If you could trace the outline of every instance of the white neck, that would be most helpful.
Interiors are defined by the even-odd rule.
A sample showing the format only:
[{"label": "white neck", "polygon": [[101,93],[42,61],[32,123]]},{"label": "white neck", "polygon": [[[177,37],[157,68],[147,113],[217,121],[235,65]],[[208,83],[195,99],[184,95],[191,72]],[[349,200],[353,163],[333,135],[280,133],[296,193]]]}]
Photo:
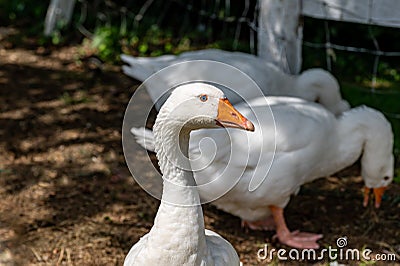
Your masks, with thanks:
[{"label": "white neck", "polygon": [[154,126],[155,146],[160,167],[164,179],[161,203],[156,216],[149,240],[149,245],[159,252],[159,257],[169,259],[178,265],[194,264],[197,265],[201,259],[206,253],[206,246],[204,228],[204,219],[199,196],[194,178],[192,173],[189,169],[190,165],[186,159],[188,154],[189,138],[190,130],[181,130],[180,126],[174,125],[172,121],[165,119],[161,109]]},{"label": "white neck", "polygon": [[338,118],[337,133],[338,131],[337,139],[332,140],[335,142],[331,160],[326,161],[333,166],[331,170],[324,174],[331,174],[352,164],[362,155],[362,167],[371,166],[375,164],[381,157],[390,155],[391,151],[391,143],[392,133],[390,125],[382,114],[370,108],[364,107],[359,107],[346,112],[340,117]]}]

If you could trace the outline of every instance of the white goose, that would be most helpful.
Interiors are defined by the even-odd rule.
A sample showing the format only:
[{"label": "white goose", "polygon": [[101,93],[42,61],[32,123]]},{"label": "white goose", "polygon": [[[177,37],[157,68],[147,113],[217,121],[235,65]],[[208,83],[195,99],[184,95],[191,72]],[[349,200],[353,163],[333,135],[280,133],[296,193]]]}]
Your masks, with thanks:
[{"label": "white goose", "polygon": [[[286,74],[270,63],[253,55],[239,52],[231,52],[214,49],[207,49],[205,50],[194,51],[182,53],[178,56],[170,55],[166,55],[152,58],[146,57],[134,57],[123,54],[121,56],[122,61],[126,63],[122,68],[125,74],[140,81],[144,81],[158,71],[166,67],[179,63],[197,60],[208,60],[221,62],[234,67],[251,77],[260,88],[264,95],[273,96],[291,96],[319,102],[332,112],[337,115],[350,108],[348,102],[342,99],[338,82],[330,73],[322,69],[317,68],[308,70],[297,76]],[[165,76],[163,82],[170,88],[174,87],[182,82],[183,77],[188,80],[211,80],[211,77],[215,75],[215,68],[192,65],[194,67],[176,67],[171,75]],[[247,99],[256,97],[261,95],[252,95],[253,90],[249,89],[249,83],[236,75],[226,75],[225,77],[237,91],[235,91]],[[152,84],[146,84],[148,92],[155,103],[160,92],[164,92],[164,87],[160,87]],[[232,95],[227,91],[222,88],[225,94],[229,96],[230,101],[234,104],[241,102],[243,100],[236,95]]]},{"label": "white goose", "polygon": [[[362,169],[361,173],[366,185],[364,205],[368,203],[369,191],[373,189],[375,196],[375,206],[380,207],[382,194],[393,178],[394,161],[392,152],[393,144],[393,135],[390,124],[380,112],[364,106],[352,109],[337,118],[320,105],[295,98],[279,97],[263,97],[251,100],[248,106],[241,104],[236,106],[237,110],[254,122],[256,131],[248,137],[248,150],[237,143],[245,138],[246,132],[228,130],[229,136],[224,130],[197,131],[192,133],[189,153],[191,158],[201,157],[203,161],[197,160],[193,168],[200,169],[194,173],[202,199],[206,201],[216,200],[212,204],[225,211],[240,217],[245,224],[254,229],[270,229],[271,225],[276,227],[278,240],[283,243],[296,248],[319,248],[317,241],[322,235],[289,231],[284,219],[283,210],[288,203],[291,195],[297,193],[301,185],[312,180],[332,174],[354,163],[361,156]],[[141,129],[131,129],[141,143],[151,141],[151,132],[147,131],[147,140],[142,138],[143,128]],[[211,155],[213,151],[211,146],[199,145],[199,139],[212,138],[216,146],[216,155]],[[270,104],[273,116],[265,112],[268,103]],[[233,188],[223,196],[217,199],[223,192],[229,190],[233,185]],[[227,149],[232,142],[232,150]],[[274,136],[274,123],[277,131]],[[202,186],[210,182],[210,186]]]},{"label": "white goose", "polygon": [[152,229],[133,246],[126,257],[124,265],[239,265],[239,259],[235,250],[227,241],[217,234],[204,228],[204,220],[198,192],[195,183],[192,172],[188,170],[190,166],[187,158],[189,143],[189,135],[192,130],[203,128],[211,128],[221,126],[242,128],[250,131],[254,130],[253,124],[235,110],[219,89],[203,83],[192,83],[176,88],[160,110],[154,126],[154,132],[155,148],[163,176],[163,190],[162,199]]}]

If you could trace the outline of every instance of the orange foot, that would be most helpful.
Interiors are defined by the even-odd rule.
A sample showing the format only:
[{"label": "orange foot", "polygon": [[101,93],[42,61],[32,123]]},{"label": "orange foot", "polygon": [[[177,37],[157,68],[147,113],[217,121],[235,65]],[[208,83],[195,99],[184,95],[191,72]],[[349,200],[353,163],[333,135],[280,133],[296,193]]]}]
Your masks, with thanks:
[{"label": "orange foot", "polygon": [[271,205],[269,208],[271,212],[275,222],[276,223],[277,233],[275,237],[277,237],[281,243],[285,244],[291,247],[303,249],[318,249],[320,245],[316,242],[324,236],[321,234],[316,234],[308,233],[297,231],[290,232],[286,224],[285,219],[283,213],[283,208]]},{"label": "orange foot", "polygon": [[278,238],[280,242],[287,245],[288,246],[301,249],[318,249],[320,245],[316,242],[324,236],[321,234],[316,234],[304,232],[301,232],[297,230],[296,231],[290,232],[284,232],[278,233],[274,237],[274,238]]}]

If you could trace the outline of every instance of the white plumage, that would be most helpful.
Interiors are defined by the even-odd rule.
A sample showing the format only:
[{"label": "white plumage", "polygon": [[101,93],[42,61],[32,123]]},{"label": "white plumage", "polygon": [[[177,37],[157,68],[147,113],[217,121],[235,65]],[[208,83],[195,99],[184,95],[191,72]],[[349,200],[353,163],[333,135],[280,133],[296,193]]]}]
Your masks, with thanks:
[{"label": "white plumage", "polygon": [[[221,125],[228,125],[242,128],[248,130],[254,130],[253,125],[232,107],[223,97],[223,93],[215,87],[201,83],[194,83],[178,87],[171,95],[158,114],[154,128],[154,137],[153,146],[157,152],[160,168],[163,174],[163,190],[162,199],[152,229],[133,246],[126,257],[124,264],[126,266],[141,265],[159,265],[163,266],[178,265],[217,265],[222,266],[239,265],[240,261],[236,252],[230,243],[214,232],[204,229],[204,220],[198,192],[195,183],[192,172],[188,170],[190,166],[186,158],[188,151],[190,132],[195,129],[217,127],[217,122]],[[142,134],[141,137],[148,137],[148,134]]]},{"label": "white plumage", "polygon": [[[307,102],[298,98],[276,97],[264,97],[251,100],[248,106],[244,104],[235,105],[240,112],[254,122],[255,132],[251,134],[241,131],[217,129],[192,132],[190,144],[190,158],[199,158],[192,163],[192,168],[200,170],[193,172],[199,186],[199,193],[203,200],[210,201],[219,208],[241,218],[253,227],[265,228],[272,213],[277,229],[278,237],[283,243],[300,248],[318,248],[316,240],[323,236],[289,232],[283,220],[283,209],[289,201],[291,195],[297,193],[301,185],[312,180],[332,174],[352,164],[361,156],[362,174],[366,187],[378,189],[391,183],[393,176],[393,135],[390,124],[379,111],[366,107],[358,107],[344,113],[337,118],[318,104]],[[212,140],[215,146],[206,143],[198,145],[203,138],[205,142]],[[273,115],[266,111],[269,103]],[[221,193],[230,190],[220,198]],[[248,144],[240,145],[247,140]]]},{"label": "white plumage", "polygon": [[[161,83],[170,88],[174,87],[183,80],[202,80],[209,81],[218,76],[218,80],[226,81],[236,93],[243,96],[247,100],[255,97],[262,96],[250,88],[251,84],[239,75],[235,74],[224,74],[212,67],[209,67],[205,64],[196,64],[177,66],[177,64],[194,60],[208,60],[220,62],[236,68],[248,75],[260,88],[263,94],[269,96],[291,96],[319,102],[332,112],[337,115],[350,108],[348,102],[342,99],[338,82],[329,72],[319,68],[311,69],[305,71],[299,75],[290,75],[286,74],[270,63],[253,55],[239,52],[231,52],[214,49],[208,49],[183,53],[178,56],[168,55],[150,58],[146,57],[134,57],[123,54],[121,56],[122,61],[126,63],[122,68],[125,74],[140,81],[144,81],[153,74],[171,65],[175,66],[173,72],[167,75],[163,75]],[[155,103],[157,96],[165,91],[165,87],[147,83],[146,88]],[[233,104],[239,103],[243,99],[227,90],[222,89]],[[155,106],[159,108],[159,103]]]}]

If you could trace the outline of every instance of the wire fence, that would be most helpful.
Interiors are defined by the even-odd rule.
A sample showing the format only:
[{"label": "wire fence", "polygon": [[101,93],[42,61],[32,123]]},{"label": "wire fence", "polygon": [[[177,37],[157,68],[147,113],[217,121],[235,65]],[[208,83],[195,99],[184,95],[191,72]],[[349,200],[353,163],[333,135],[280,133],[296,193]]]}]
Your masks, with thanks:
[{"label": "wire fence", "polygon": [[89,38],[93,36],[93,24],[87,21],[91,14],[96,14],[96,26],[103,25],[105,26],[113,24],[118,20],[120,32],[135,31],[139,30],[142,24],[146,24],[146,16],[153,24],[160,25],[167,25],[173,21],[177,34],[177,38],[182,37],[190,31],[194,29],[201,33],[213,29],[207,26],[218,24],[220,31],[212,33],[218,38],[227,38],[232,39],[231,49],[236,51],[240,40],[248,39],[249,45],[249,52],[255,54],[256,50],[256,39],[258,8],[258,0],[245,0],[239,4],[230,0],[198,1],[166,0],[127,1],[122,5],[112,1],[100,1],[78,0],[79,12],[80,13],[77,25],[78,30],[85,36]]},{"label": "wire fence", "polygon": [[[386,14],[391,13],[392,6],[383,6],[382,1],[370,0],[362,2],[363,12],[358,12],[357,7],[350,8],[345,4],[344,6],[340,5],[338,1],[318,0],[313,0],[315,5],[319,5],[320,13],[315,16],[323,21],[324,29],[324,40],[319,42],[315,42],[303,40],[303,46],[314,49],[323,49],[325,53],[326,68],[331,71],[333,67],[335,55],[338,50],[347,53],[356,54],[373,57],[373,63],[370,69],[371,82],[369,87],[361,86],[351,88],[353,98],[353,103],[370,105],[384,113],[391,123],[395,134],[395,154],[400,155],[400,92],[398,84],[396,89],[378,89],[378,82],[379,76],[383,74],[378,72],[380,61],[400,57],[400,50],[394,51],[388,51],[382,50],[383,45],[375,36],[373,29],[380,25],[399,27],[400,23],[400,19],[394,15],[390,16],[379,16],[374,8],[378,7],[385,10]],[[358,47],[350,45],[334,43],[332,40],[332,34],[333,30],[331,25],[335,23],[331,19],[342,20],[365,24],[364,28],[368,35],[369,43],[373,42],[372,48]],[[348,27],[354,27],[355,23],[348,23]],[[400,65],[393,66],[399,69]],[[306,26],[303,31],[308,31]],[[315,10],[308,12],[316,13]],[[351,36],[347,39],[352,40]],[[307,53],[302,56],[306,57]],[[386,42],[384,46],[388,46]],[[388,5],[388,0],[385,5]]]},{"label": "wire fence", "polygon": [[[231,39],[231,50],[237,50],[239,42],[248,42],[249,52],[255,54],[257,50],[257,40],[259,8],[259,1],[255,0],[234,1],[228,0],[191,0],[187,1],[179,0],[147,0],[137,1],[129,0],[120,5],[116,1],[86,0],[78,0],[79,12],[77,27],[82,34],[92,38],[94,26],[115,24],[117,19],[120,33],[139,30],[141,26],[146,26],[148,22],[159,25],[173,26],[178,39],[194,29],[200,33],[206,33],[211,30],[212,37],[208,41],[214,41],[218,39]],[[374,0],[368,0],[366,14],[362,17],[328,0],[319,0],[327,18],[329,18],[328,9],[334,9],[341,13],[343,17],[350,16],[361,22],[371,24],[367,28],[369,39],[373,46],[368,48],[336,43],[332,41],[332,20],[323,19],[324,31],[324,39],[319,41],[303,40],[303,47],[324,51],[326,68],[331,71],[335,63],[334,57],[337,51],[373,56],[373,63],[370,69],[371,82],[369,88],[363,87],[356,90],[355,94],[366,103],[382,111],[392,123],[397,138],[396,145],[397,154],[400,150],[400,91],[378,89],[379,65],[383,58],[400,58],[400,51],[386,51],[381,49],[382,45],[371,31],[371,25],[386,23],[400,24],[400,19],[387,17],[380,19],[374,18],[372,10],[374,4]],[[385,106],[385,102],[389,97],[392,105],[396,105],[396,98],[398,108],[388,110]],[[94,21],[87,21],[91,14],[97,14]],[[304,26],[304,32],[310,30]],[[309,55],[303,54],[304,59]],[[349,23],[349,27],[356,24]]]}]

